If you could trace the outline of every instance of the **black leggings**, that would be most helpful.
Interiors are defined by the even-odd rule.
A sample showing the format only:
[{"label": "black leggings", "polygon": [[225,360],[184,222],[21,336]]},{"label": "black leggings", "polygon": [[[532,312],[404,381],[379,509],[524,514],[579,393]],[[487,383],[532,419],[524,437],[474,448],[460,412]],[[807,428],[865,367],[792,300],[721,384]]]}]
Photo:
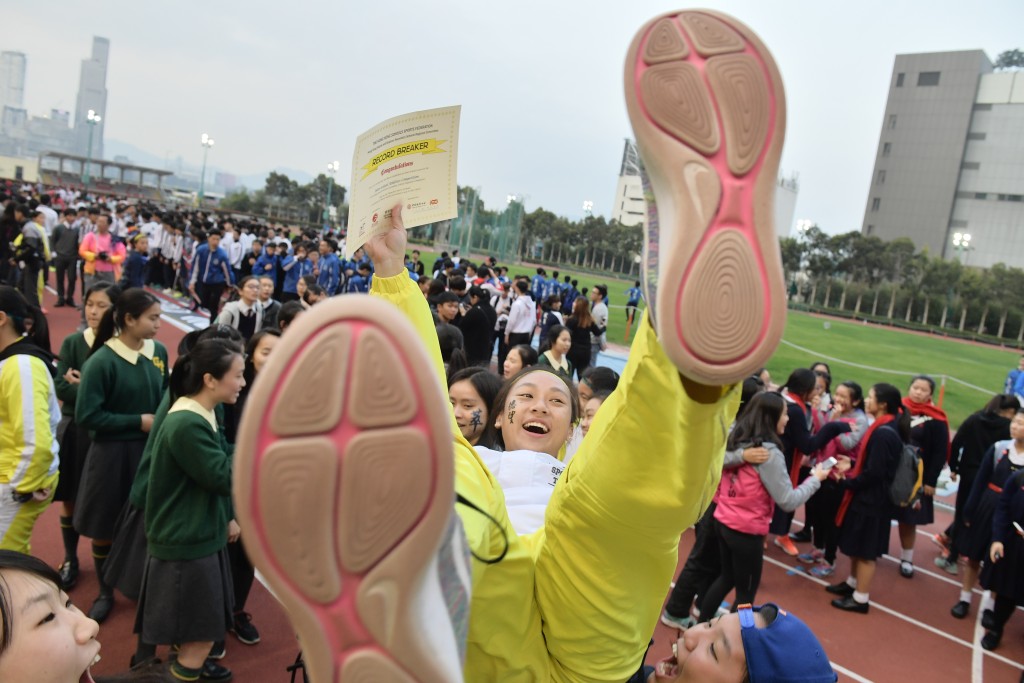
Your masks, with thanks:
[{"label": "black leggings", "polygon": [[996,627],[995,631],[1001,633],[1009,619],[1015,610],[1016,606],[1016,602],[1012,599],[994,595],[994,618]]},{"label": "black leggings", "polygon": [[806,502],[806,510],[808,517],[808,523],[813,529],[813,543],[814,547],[824,552],[824,557],[830,564],[834,564],[837,552],[839,534],[835,519],[843,497],[843,492],[838,483],[830,479],[826,479],[819,490]]},{"label": "black leggings", "polygon": [[236,613],[243,612],[254,580],[254,569],[245,552],[242,541],[228,543],[228,554],[231,568],[234,597],[233,611]]},{"label": "black leggings", "polygon": [[702,598],[700,621],[705,622],[713,618],[722,601],[731,589],[735,588],[736,594],[733,611],[741,604],[753,604],[760,581],[763,564],[763,547],[765,536],[739,532],[731,529],[715,519],[713,523],[714,536],[718,539],[721,561],[721,573]]},{"label": "black leggings", "polygon": [[665,609],[669,615],[681,619],[689,616],[690,610],[696,596],[703,596],[709,587],[720,574],[721,560],[717,537],[714,532],[714,520],[713,515],[717,505],[713,502],[696,526],[696,540],[683,568],[677,579]]}]

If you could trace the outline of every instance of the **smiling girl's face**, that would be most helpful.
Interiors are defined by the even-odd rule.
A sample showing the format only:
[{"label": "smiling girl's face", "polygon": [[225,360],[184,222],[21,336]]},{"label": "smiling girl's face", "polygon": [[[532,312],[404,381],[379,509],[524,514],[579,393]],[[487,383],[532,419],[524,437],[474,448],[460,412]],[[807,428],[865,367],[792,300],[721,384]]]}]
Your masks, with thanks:
[{"label": "smiling girl's face", "polygon": [[0,573],[9,603],[7,607],[11,631],[9,645],[0,655],[0,681],[43,683],[92,683],[88,669],[98,658],[100,644],[96,639],[99,625],[72,605],[67,595],[53,584],[33,574],[16,570],[5,570]]}]

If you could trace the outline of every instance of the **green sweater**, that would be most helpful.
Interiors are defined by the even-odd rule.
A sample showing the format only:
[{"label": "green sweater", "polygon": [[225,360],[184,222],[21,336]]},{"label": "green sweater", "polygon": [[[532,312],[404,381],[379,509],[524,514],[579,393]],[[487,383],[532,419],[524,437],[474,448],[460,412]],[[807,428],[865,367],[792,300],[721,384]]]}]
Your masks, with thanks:
[{"label": "green sweater", "polygon": [[[154,416],[153,424],[143,452],[129,496],[130,503],[136,508],[141,510],[145,508],[148,489],[152,450],[161,426],[170,408],[170,391],[164,393],[160,404]],[[230,457],[234,454],[234,444],[230,444],[226,439],[225,430],[225,412],[222,404],[218,404],[215,410],[218,426],[218,435],[222,448]]]},{"label": "green sweater", "polygon": [[79,426],[89,430],[94,442],[144,440],[148,436],[141,429],[141,414],[155,414],[168,383],[168,359],[166,347],[155,341],[151,359],[139,353],[127,352],[130,358],[133,354],[136,359],[132,363],[124,357],[124,345],[112,340],[89,357],[82,369],[76,400],[75,417]]},{"label": "green sweater", "polygon": [[227,545],[227,526],[230,519],[231,459],[221,446],[218,433],[203,416],[189,410],[180,410],[166,414],[152,449],[145,513],[145,523],[149,555],[165,561],[184,561],[197,559],[217,553]]},{"label": "green sweater", "polygon": [[55,384],[57,397],[62,401],[62,414],[73,418],[75,414],[75,408],[79,385],[69,383],[64,377],[70,368],[81,371],[90,351],[90,346],[86,343],[83,332],[78,332],[66,337],[60,349]]}]

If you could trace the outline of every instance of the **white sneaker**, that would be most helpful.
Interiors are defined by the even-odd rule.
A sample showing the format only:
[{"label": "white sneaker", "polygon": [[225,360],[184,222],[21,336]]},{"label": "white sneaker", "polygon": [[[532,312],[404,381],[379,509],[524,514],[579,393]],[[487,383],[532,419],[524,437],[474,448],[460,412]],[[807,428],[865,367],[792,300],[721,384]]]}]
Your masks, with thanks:
[{"label": "white sneaker", "polygon": [[462,681],[471,582],[467,547],[455,509],[454,468],[450,419],[446,398],[410,322],[390,304],[370,297],[335,297],[305,313],[289,328],[252,389],[241,424],[234,463],[234,500],[250,557],[286,609],[301,642],[307,670],[312,681],[398,681],[424,683]]}]

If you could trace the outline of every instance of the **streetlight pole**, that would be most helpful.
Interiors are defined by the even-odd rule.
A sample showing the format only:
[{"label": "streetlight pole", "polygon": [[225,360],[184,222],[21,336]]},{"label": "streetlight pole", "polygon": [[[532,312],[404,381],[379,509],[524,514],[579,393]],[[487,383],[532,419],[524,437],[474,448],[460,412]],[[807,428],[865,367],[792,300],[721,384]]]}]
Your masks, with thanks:
[{"label": "streetlight pole", "polygon": [[201,137],[201,144],[204,148],[203,157],[203,161],[198,199],[199,206],[202,206],[204,197],[205,181],[205,175],[208,151],[214,144],[214,139],[204,132]]},{"label": "streetlight pole", "polygon": [[83,170],[82,178],[83,188],[83,193],[87,193],[88,186],[90,179],[90,173],[94,130],[96,125],[102,121],[102,117],[96,114],[95,110],[90,109],[87,114],[87,118],[86,122],[89,127],[89,133],[86,164]]},{"label": "streetlight pole", "polygon": [[336,174],[340,168],[340,162],[336,160],[327,165],[328,173],[328,185],[326,199],[326,204],[323,213],[323,226],[325,231],[329,230],[330,226],[329,219],[331,203],[331,196]]}]

